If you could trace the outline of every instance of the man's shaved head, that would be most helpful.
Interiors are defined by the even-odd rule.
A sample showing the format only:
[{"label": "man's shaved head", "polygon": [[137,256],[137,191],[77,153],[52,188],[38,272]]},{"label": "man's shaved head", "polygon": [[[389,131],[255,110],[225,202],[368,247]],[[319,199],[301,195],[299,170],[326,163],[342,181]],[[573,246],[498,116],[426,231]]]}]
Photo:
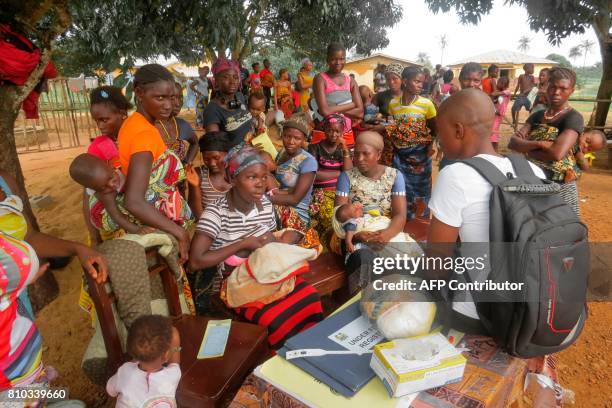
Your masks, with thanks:
[{"label": "man's shaved head", "polygon": [[477,154],[480,146],[489,141],[495,117],[495,108],[489,96],[480,90],[474,89],[465,89],[453,94],[441,105],[437,119],[438,125],[438,132],[443,151],[450,159],[471,157]]}]

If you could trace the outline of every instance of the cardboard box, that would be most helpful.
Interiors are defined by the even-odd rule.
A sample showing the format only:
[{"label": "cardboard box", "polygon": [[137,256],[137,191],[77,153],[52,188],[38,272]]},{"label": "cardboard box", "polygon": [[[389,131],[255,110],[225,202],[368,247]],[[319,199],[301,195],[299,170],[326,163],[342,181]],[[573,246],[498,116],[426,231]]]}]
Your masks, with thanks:
[{"label": "cardboard box", "polygon": [[379,344],[375,346],[370,366],[382,381],[391,396],[397,397],[461,381],[466,365],[466,359],[440,332],[406,339],[400,339],[390,342]]}]

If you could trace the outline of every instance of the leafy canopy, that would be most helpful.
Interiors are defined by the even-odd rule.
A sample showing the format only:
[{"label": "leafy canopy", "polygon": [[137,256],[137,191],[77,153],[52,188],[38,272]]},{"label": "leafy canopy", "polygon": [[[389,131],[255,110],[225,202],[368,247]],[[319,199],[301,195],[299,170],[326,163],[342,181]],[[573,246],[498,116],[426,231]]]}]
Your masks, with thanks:
[{"label": "leafy canopy", "polygon": [[58,42],[57,56],[60,60],[60,66],[72,73],[76,71],[89,73],[102,68],[106,70],[131,67],[137,59],[150,59],[158,56],[175,57],[187,63],[197,63],[203,60],[213,60],[222,55],[244,60],[254,53],[272,48],[290,49],[298,56],[308,56],[314,59],[323,59],[327,43],[337,40],[363,54],[388,45],[387,30],[401,20],[402,10],[393,0],[94,0],[71,0],[70,9],[74,23]]},{"label": "leafy canopy", "polygon": [[562,55],[554,53],[548,55],[544,58],[552,60],[558,63],[560,66],[570,68],[572,67],[572,65],[568,59]]},{"label": "leafy canopy", "polygon": [[[555,45],[559,44],[561,40],[574,33],[584,33],[587,27],[591,26],[596,18],[610,14],[609,0],[505,0],[506,5],[518,5],[524,7],[528,13],[528,19],[531,29],[537,32],[544,31],[547,36],[548,41]],[[454,9],[462,22],[475,24],[479,22],[482,16],[488,14],[492,9],[494,0],[425,0],[430,10],[435,13],[442,12],[447,12]]]}]

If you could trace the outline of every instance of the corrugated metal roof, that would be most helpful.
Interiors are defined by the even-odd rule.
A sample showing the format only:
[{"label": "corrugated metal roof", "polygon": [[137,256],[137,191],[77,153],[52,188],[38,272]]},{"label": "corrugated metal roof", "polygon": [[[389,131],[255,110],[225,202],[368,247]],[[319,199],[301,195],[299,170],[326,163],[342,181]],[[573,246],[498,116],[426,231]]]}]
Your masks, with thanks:
[{"label": "corrugated metal roof", "polygon": [[402,62],[402,63],[420,67],[423,66],[423,65],[416,62],[401,58],[396,57],[389,55],[381,53],[376,53],[369,56],[362,57],[353,59],[347,61],[346,64],[362,61],[378,57],[382,57],[397,61],[398,62]]},{"label": "corrugated metal roof", "polygon": [[496,64],[522,64],[529,63],[552,64],[557,64],[557,62],[549,59],[536,57],[514,51],[506,50],[495,50],[467,58],[462,59],[451,64],[451,66],[460,65],[470,62],[475,62],[485,64],[495,63]]}]

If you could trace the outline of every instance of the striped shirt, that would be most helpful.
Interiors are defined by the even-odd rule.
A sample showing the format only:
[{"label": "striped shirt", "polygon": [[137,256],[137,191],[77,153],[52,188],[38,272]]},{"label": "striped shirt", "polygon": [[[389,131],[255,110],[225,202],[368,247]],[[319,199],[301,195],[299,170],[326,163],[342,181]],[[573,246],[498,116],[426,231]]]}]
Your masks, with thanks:
[{"label": "striped shirt", "polygon": [[[343,169],[344,161],[342,149],[338,147],[331,153],[326,150],[322,145],[323,141],[315,144],[310,144],[308,147],[308,152],[316,159],[318,166],[318,170],[335,171],[342,171]],[[313,185],[314,188],[320,188],[335,189],[338,179],[334,178],[326,181],[315,181]]]},{"label": "striped shirt", "polygon": [[228,190],[224,191],[217,190],[212,184],[209,175],[208,169],[201,167],[200,170],[200,176],[201,184],[200,184],[202,208],[206,209],[208,205],[214,202],[218,199],[225,195]]},{"label": "striped shirt", "polygon": [[206,207],[198,223],[197,228],[198,231],[204,233],[213,239],[210,250],[215,250],[232,244],[248,236],[260,236],[267,232],[276,231],[276,221],[272,204],[265,196],[248,214],[244,214],[231,206],[227,198],[226,194]]}]

